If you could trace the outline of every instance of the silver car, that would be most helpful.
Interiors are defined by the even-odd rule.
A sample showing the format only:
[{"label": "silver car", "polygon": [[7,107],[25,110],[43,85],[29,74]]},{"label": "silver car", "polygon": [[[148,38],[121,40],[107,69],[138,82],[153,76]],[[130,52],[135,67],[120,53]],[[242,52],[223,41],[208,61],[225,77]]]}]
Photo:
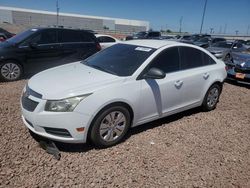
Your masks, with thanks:
[{"label": "silver car", "polygon": [[210,47],[207,48],[207,50],[211,53],[217,58],[223,60],[225,62],[232,61],[232,52],[240,52],[246,50],[246,47],[239,42],[223,41],[224,42],[219,42],[214,44]]}]

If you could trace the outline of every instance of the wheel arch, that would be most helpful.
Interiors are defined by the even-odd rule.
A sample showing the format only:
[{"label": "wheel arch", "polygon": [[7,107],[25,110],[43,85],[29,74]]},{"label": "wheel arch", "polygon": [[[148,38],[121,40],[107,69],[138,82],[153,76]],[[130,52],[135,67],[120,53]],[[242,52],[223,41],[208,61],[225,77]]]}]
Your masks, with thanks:
[{"label": "wheel arch", "polygon": [[134,117],[134,112],[131,106],[131,105],[128,104],[128,103],[121,101],[116,101],[118,102],[113,102],[108,104],[103,107],[95,114],[93,119],[91,121],[90,125],[87,130],[87,141],[91,140],[90,139],[90,136],[91,130],[95,121],[99,114],[100,114],[104,111],[110,107],[115,106],[122,106],[126,108],[128,110],[131,117],[131,120],[130,125],[131,127]]},{"label": "wheel arch", "polygon": [[218,80],[217,80],[211,83],[203,96],[202,101],[204,101],[204,99],[208,91],[212,86],[216,84],[220,86],[220,94],[223,88],[223,82]]},{"label": "wheel arch", "polygon": [[19,60],[15,58],[8,58],[4,59],[1,59],[0,64],[0,65],[8,61],[13,61],[17,63],[22,67],[22,68],[24,72],[24,67],[23,63]]}]

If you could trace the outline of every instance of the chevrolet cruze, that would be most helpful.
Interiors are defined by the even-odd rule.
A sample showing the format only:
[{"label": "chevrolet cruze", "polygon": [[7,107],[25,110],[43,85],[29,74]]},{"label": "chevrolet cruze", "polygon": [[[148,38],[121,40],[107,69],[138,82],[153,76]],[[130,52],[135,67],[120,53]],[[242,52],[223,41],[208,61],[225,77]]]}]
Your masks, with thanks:
[{"label": "chevrolet cruze", "polygon": [[215,108],[222,90],[223,82],[226,77],[225,65],[222,61],[217,59],[207,51],[199,47],[188,44],[168,41],[150,40],[135,40],[116,44],[94,55],[83,61],[65,65],[50,69],[33,76],[28,82],[23,91],[21,100],[22,114],[22,118],[25,125],[34,133],[52,140],[70,143],[84,143],[88,140],[100,147],[106,147],[114,145],[122,140],[130,127],[134,127],[145,123],[154,120],[186,110],[200,106],[207,111],[212,110]]}]

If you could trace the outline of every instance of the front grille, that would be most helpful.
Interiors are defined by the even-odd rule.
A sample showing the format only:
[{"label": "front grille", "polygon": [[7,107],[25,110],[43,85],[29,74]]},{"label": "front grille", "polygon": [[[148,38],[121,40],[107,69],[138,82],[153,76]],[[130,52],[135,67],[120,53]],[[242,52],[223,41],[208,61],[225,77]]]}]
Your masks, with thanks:
[{"label": "front grille", "polygon": [[39,103],[34,101],[30,99],[24,95],[22,97],[22,104],[23,108],[27,110],[28,111],[33,112]]},{"label": "front grille", "polygon": [[45,131],[49,134],[57,136],[65,137],[70,138],[72,137],[68,130],[59,128],[54,128],[44,127]]}]

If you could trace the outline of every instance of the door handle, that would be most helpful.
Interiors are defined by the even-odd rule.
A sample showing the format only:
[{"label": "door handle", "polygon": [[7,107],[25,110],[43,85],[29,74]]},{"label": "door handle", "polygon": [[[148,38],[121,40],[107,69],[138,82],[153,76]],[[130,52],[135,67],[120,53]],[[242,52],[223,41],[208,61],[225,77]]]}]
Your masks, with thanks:
[{"label": "door handle", "polygon": [[205,80],[209,78],[209,73],[205,73],[204,72],[203,77]]},{"label": "door handle", "polygon": [[178,88],[179,88],[183,85],[183,81],[179,80],[175,82],[175,86]]}]

